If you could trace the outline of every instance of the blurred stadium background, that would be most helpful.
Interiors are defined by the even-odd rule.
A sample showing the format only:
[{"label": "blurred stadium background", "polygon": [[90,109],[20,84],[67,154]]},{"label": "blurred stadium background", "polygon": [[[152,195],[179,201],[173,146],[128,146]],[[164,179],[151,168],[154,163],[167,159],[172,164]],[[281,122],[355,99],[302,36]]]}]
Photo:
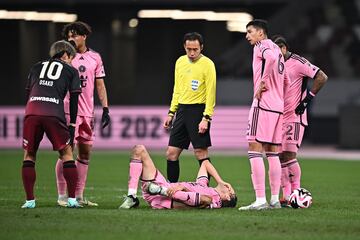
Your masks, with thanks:
[{"label": "blurred stadium background", "polygon": [[[116,138],[122,148],[127,149],[128,145],[121,146],[121,142],[130,144],[144,142],[148,144],[155,143],[153,148],[166,146],[167,138],[160,125],[169,105],[172,93],[174,64],[177,58],[184,53],[182,46],[183,34],[190,31],[199,31],[205,38],[205,54],[215,61],[217,69],[217,106],[214,119],[214,148],[234,149],[246,146],[244,140],[244,128],[247,116],[247,108],[250,104],[252,89],[251,69],[252,49],[245,39],[244,26],[251,18],[263,18],[268,20],[270,25],[270,34],[282,34],[288,38],[291,50],[305,57],[327,73],[329,80],[312,105],[310,126],[306,134],[305,143],[356,149],[360,147],[360,63],[360,0],[318,0],[314,1],[258,0],[135,0],[66,0],[62,1],[48,0],[0,0],[0,25],[2,53],[0,60],[2,83],[0,98],[0,144],[4,149],[13,146],[18,147],[21,140],[21,115],[25,100],[25,93],[24,89],[29,68],[36,62],[47,57],[49,47],[52,42],[61,38],[60,34],[66,17],[56,17],[56,13],[67,13],[70,21],[79,20],[89,23],[93,29],[93,33],[88,40],[88,46],[101,53],[107,74],[106,81],[113,120],[113,127],[103,132],[98,129],[95,147],[117,147],[110,144]],[[213,13],[241,13],[238,18],[232,15],[229,19],[224,15],[216,20]],[[164,12],[144,12],[144,10],[182,10],[174,13]],[[42,19],[31,11],[53,14]],[[23,16],[18,11],[30,11]],[[226,137],[216,132],[226,132]],[[220,128],[216,129],[217,120]]]}]

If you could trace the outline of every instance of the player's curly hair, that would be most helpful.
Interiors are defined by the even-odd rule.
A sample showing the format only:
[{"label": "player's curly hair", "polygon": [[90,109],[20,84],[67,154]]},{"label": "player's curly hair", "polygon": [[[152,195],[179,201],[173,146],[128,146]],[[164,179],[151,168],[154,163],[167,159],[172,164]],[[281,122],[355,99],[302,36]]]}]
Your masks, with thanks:
[{"label": "player's curly hair", "polygon": [[76,51],[74,47],[68,42],[64,40],[62,40],[53,43],[50,48],[49,54],[51,58],[61,58],[65,53],[69,54],[67,55],[73,57],[76,55]]},{"label": "player's curly hair", "polygon": [[86,23],[79,21],[71,23],[70,23],[64,26],[62,32],[62,36],[65,38],[63,39],[67,39],[68,37],[69,32],[76,33],[74,34],[81,35],[85,35],[87,36],[91,34],[92,32],[92,30],[90,26]]}]

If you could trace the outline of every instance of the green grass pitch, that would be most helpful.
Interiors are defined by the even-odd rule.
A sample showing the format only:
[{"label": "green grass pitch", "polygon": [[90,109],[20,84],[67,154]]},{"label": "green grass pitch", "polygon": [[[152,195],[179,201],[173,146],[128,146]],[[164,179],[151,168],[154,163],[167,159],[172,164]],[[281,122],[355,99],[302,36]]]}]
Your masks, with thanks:
[{"label": "green grass pitch", "polygon": [[[138,209],[118,210],[123,195],[127,193],[127,185],[129,154],[122,152],[94,151],[90,166],[87,187],[84,195],[101,205],[96,208],[68,209],[56,207],[56,189],[54,168],[57,157],[55,152],[39,151],[36,167],[37,175],[36,187],[37,209],[19,209],[24,201],[24,193],[21,178],[21,163],[23,155],[22,151],[0,151],[0,239],[53,239],[89,239],[164,239],[168,240],[185,239],[306,239],[360,239],[360,161],[347,161],[300,159],[303,172],[302,186],[310,190],[313,196],[313,206],[309,209],[285,209],[254,212],[240,212],[236,209],[200,210],[151,210],[143,200]],[[214,155],[211,160],[225,180],[233,184],[238,195],[238,207],[252,202],[254,198],[250,177],[249,163],[246,157]],[[198,166],[193,156],[182,156],[181,161],[181,180],[194,180]],[[166,163],[163,155],[151,155],[160,171],[165,173]]]}]

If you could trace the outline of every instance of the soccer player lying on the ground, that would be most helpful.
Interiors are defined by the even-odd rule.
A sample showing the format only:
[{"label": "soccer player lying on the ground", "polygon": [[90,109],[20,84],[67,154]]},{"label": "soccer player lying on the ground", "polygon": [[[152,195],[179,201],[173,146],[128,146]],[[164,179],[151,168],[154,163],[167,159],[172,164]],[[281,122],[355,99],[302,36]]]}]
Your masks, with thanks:
[{"label": "soccer player lying on the ground", "polygon": [[[235,207],[237,202],[237,198],[234,190],[229,183],[224,182],[214,167],[208,159],[204,160],[201,164],[198,173],[196,182],[187,182],[169,183],[155,166],[144,145],[137,145],[133,148],[130,163],[128,189],[128,194],[119,208],[126,209],[137,207],[139,205],[139,201],[136,195],[139,181],[140,179],[142,183],[142,192],[144,200],[154,209],[170,209],[174,208],[178,209],[189,208],[210,208]],[[218,185],[214,188],[208,186],[208,175],[213,176]]]},{"label": "soccer player lying on the ground", "polygon": [[[280,157],[282,172],[281,183],[283,194],[282,205],[287,207],[289,196],[293,190],[300,188],[301,170],[300,166],[297,160],[297,153],[302,141],[305,129],[308,125],[307,116],[307,109],[308,105],[314,97],[326,83],[328,78],[324,72],[304,58],[289,51],[289,46],[285,38],[279,35],[272,36],[274,42],[279,46],[285,59],[285,66],[291,83],[285,87],[284,94],[284,120],[283,129],[282,150]],[[312,86],[310,91],[307,91],[307,82],[308,78],[314,79]]]}]

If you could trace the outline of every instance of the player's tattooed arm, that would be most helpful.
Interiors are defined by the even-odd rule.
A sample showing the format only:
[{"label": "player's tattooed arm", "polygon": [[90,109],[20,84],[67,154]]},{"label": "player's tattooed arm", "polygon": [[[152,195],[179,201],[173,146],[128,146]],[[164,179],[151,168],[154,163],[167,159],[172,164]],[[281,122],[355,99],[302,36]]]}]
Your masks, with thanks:
[{"label": "player's tattooed arm", "polygon": [[314,78],[314,80],[313,84],[311,88],[311,92],[315,94],[317,94],[320,90],[325,84],[327,82],[328,76],[321,70],[319,70],[316,74]]}]

